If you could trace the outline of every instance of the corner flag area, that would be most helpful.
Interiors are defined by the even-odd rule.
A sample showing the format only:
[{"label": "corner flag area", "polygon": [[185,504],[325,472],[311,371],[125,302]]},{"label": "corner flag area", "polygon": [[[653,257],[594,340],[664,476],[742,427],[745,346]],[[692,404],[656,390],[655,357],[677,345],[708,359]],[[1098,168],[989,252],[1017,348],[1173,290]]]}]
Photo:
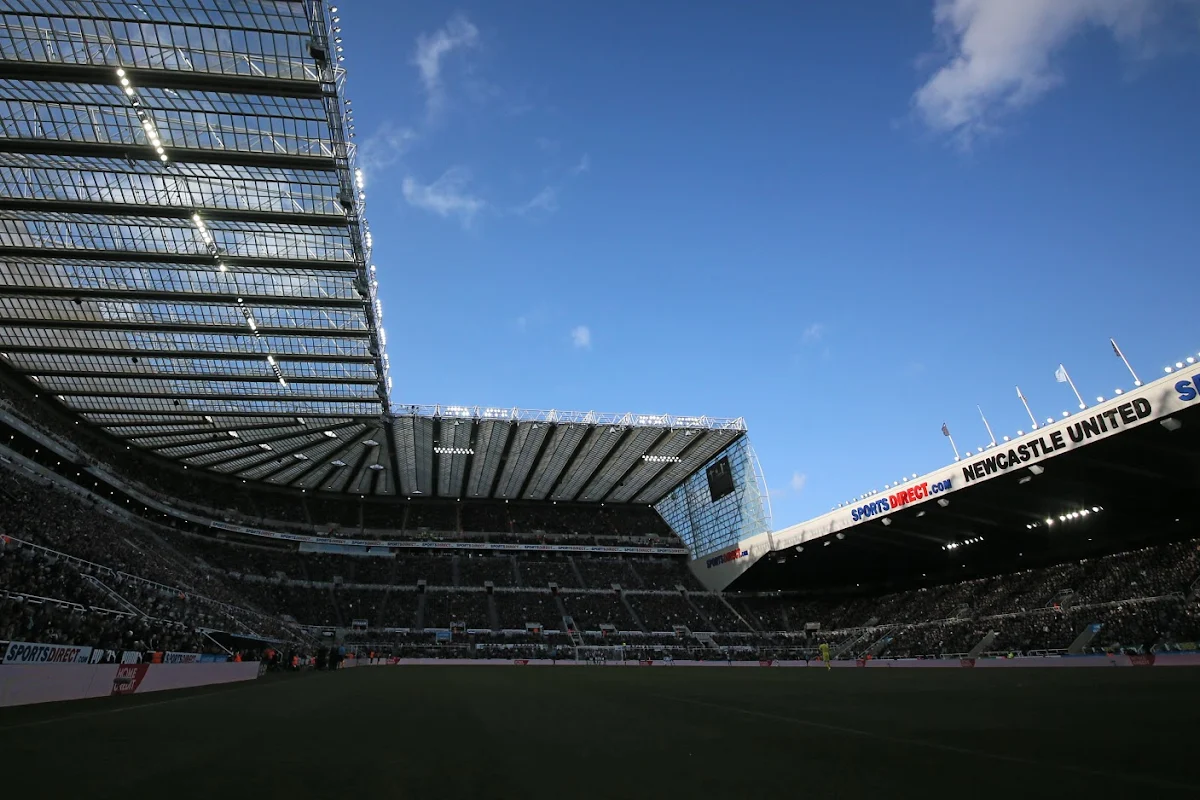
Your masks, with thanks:
[{"label": "corner flag area", "polygon": [[1072,795],[1090,790],[1160,792],[1194,791],[1193,734],[1200,722],[1200,686],[1191,670],[1153,669],[868,670],[738,669],[496,668],[448,665],[436,667],[378,667],[257,681],[230,688],[35,706],[0,710],[0,739],[8,786],[38,787],[55,796],[86,786],[94,796],[347,796],[402,798],[720,797],[847,796],[993,796]]}]

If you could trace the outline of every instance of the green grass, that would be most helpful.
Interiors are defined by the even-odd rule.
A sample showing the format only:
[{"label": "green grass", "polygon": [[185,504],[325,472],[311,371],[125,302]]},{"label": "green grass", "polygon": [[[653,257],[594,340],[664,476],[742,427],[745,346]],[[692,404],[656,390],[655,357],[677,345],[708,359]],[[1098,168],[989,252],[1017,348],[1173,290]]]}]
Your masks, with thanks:
[{"label": "green grass", "polygon": [[1196,731],[1200,729],[1200,673],[1191,669],[1048,669],[960,670],[651,668],[507,668],[446,666],[361,668],[212,689],[0,710],[0,749],[6,790],[39,786],[50,796],[131,797],[612,798],[972,796],[1016,798],[1118,792],[1189,794],[1200,789],[1196,776]]}]

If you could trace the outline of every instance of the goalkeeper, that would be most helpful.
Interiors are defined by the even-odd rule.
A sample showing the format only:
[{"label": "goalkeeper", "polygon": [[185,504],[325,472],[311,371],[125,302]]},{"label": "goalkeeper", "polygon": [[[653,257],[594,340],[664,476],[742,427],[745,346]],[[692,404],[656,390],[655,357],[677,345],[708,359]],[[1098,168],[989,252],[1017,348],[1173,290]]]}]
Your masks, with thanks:
[{"label": "goalkeeper", "polygon": [[831,662],[830,649],[828,643],[822,642],[819,646],[819,650],[822,662],[824,663],[827,669],[831,669]]}]

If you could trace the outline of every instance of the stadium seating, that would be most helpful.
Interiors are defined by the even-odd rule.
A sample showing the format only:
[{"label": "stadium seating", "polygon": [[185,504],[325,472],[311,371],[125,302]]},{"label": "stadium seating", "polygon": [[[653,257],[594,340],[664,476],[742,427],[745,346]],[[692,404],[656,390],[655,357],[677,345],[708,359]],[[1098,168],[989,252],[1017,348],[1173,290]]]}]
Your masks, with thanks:
[{"label": "stadium seating", "polygon": [[[840,658],[1063,652],[1075,644],[1082,650],[1194,647],[1200,636],[1200,610],[1193,591],[1200,572],[1200,546],[1192,540],[985,578],[880,595],[718,595],[704,591],[680,558],[524,552],[399,550],[397,558],[300,551],[295,545],[223,532],[223,539],[149,526],[122,516],[96,496],[6,468],[0,474],[0,527],[6,542],[0,549],[0,635],[61,641],[206,647],[197,630],[286,637],[304,635],[291,625],[347,628],[364,619],[371,631],[354,635],[388,642],[402,628],[413,632],[402,646],[453,652],[418,631],[462,625],[471,630],[476,651],[549,657],[571,642],[557,633],[565,611],[590,644],[609,643],[599,632],[609,625],[641,652],[707,658],[810,657],[819,641],[828,641]],[[477,527],[509,527],[518,532],[476,532],[479,537],[576,537],[596,541],[617,538],[613,516],[601,513],[590,523],[574,511],[561,521],[531,509],[465,506],[462,519]],[[446,508],[429,512],[408,510],[408,524],[446,524]],[[539,623],[550,633],[527,640],[522,633],[528,623]],[[677,626],[707,638],[675,636]]]}]

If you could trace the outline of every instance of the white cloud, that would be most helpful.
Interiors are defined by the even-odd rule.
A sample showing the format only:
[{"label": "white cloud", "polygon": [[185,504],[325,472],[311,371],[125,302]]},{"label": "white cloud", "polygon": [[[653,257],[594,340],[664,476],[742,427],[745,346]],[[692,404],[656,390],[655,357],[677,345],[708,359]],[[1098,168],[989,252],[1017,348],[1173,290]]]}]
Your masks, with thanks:
[{"label": "white cloud", "polygon": [[422,83],[426,93],[427,113],[434,116],[444,107],[445,95],[442,74],[443,60],[456,50],[476,48],[479,42],[479,31],[464,15],[454,15],[444,27],[431,34],[422,34],[418,37],[416,51],[412,59],[419,71]]},{"label": "white cloud", "polygon": [[464,226],[469,226],[477,213],[486,207],[486,203],[468,190],[471,178],[470,171],[465,168],[456,166],[449,169],[433,183],[426,185],[420,183],[410,176],[404,179],[402,189],[405,200],[411,205],[434,213],[444,218],[454,216],[458,217]]},{"label": "white cloud", "polygon": [[934,131],[951,135],[964,145],[994,128],[1000,118],[1035,101],[1063,80],[1052,59],[1072,37],[1094,26],[1107,30],[1121,44],[1144,48],[1148,30],[1160,19],[1168,5],[1196,5],[1198,0],[934,0],[935,29],[947,47],[948,61],[913,95],[913,105],[919,116]]},{"label": "white cloud", "polygon": [[397,164],[418,136],[413,129],[407,127],[399,128],[388,120],[358,146],[357,163],[364,173],[365,180],[369,180],[372,175]]},{"label": "white cloud", "polygon": [[826,327],[823,323],[815,322],[807,327],[801,334],[801,340],[803,344],[814,344],[821,341],[825,333]]},{"label": "white cloud", "polygon": [[573,344],[576,348],[585,349],[590,349],[591,345],[591,333],[589,328],[584,325],[579,325],[571,330],[570,334],[572,339]]},{"label": "white cloud", "polygon": [[571,175],[576,176],[590,171],[590,158],[589,154],[585,153],[570,171]]},{"label": "white cloud", "polygon": [[805,489],[807,482],[807,474],[795,470],[792,475],[787,486],[778,488],[771,488],[767,491],[772,498],[783,498],[792,495],[800,495]]},{"label": "white cloud", "polygon": [[518,330],[524,332],[527,328],[528,324],[528,320],[526,316],[519,316],[516,320],[516,326]]},{"label": "white cloud", "polygon": [[551,153],[557,153],[560,147],[560,143],[556,140],[545,137],[538,137],[535,141],[538,148],[544,152]]},{"label": "white cloud", "polygon": [[557,191],[554,187],[546,186],[528,201],[515,209],[518,215],[529,215],[537,212],[548,214],[555,212],[558,208]]}]

